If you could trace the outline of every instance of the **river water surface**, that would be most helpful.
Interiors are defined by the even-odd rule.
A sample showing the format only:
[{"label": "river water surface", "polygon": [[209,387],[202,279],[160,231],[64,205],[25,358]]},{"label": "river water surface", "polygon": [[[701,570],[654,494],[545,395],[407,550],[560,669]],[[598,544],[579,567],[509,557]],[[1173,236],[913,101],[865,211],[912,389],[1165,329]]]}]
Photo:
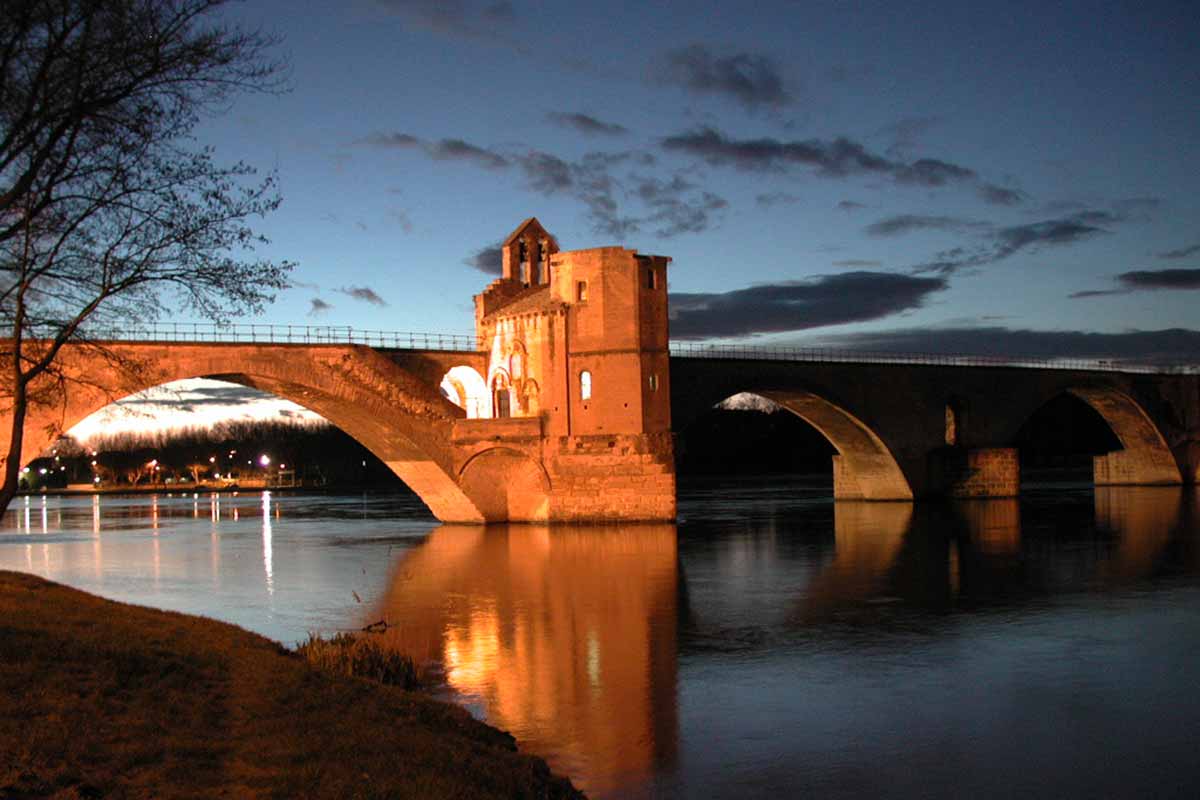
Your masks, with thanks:
[{"label": "river water surface", "polygon": [[678,525],[456,527],[439,524],[412,498],[257,493],[17,498],[0,526],[0,568],[32,572],[109,598],[224,619],[286,643],[386,620],[382,639],[413,656],[443,695],[504,730],[595,797],[885,796],[1196,797],[1200,772],[1200,519],[1196,489],[1095,489],[1082,485],[1032,486],[1023,498],[950,504],[832,503],[826,489],[799,482],[728,481],[682,487]]}]

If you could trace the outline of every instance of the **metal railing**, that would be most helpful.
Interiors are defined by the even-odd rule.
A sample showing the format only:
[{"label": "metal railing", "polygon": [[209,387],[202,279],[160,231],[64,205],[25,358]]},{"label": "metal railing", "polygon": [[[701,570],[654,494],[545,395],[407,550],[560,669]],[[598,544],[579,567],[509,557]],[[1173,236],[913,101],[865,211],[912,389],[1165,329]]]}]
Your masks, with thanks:
[{"label": "metal railing", "polygon": [[997,356],[840,350],[829,348],[799,348],[721,344],[715,345],[686,342],[670,342],[670,352],[673,357],[708,359],[759,360],[823,363],[850,363],[1052,369],[1157,374],[1200,374],[1200,362],[1189,364],[1158,364],[1118,359],[1055,358],[1028,356]]},{"label": "metal railing", "polygon": [[160,342],[175,343],[261,343],[284,344],[355,344],[387,349],[406,349],[460,351],[476,351],[481,349],[479,340],[473,335],[388,331],[341,326],[325,326],[255,323],[228,324],[200,323],[154,323],[145,325],[128,325],[117,328],[89,328],[86,333],[87,338],[94,341]]},{"label": "metal railing", "polygon": [[[226,324],[200,323],[155,323],[114,328],[91,328],[86,337],[95,341],[310,344],[355,344],[387,349],[432,350],[474,352],[486,349],[486,343],[470,334],[386,331],[353,327],[255,323]],[[1056,369],[1155,374],[1200,374],[1200,362],[1188,364],[1160,364],[1119,359],[1093,359],[856,351],[827,348],[806,348],[724,344],[706,344],[676,341],[670,344],[670,354],[675,357],[692,358],[782,361],[821,363],[848,363]]]}]

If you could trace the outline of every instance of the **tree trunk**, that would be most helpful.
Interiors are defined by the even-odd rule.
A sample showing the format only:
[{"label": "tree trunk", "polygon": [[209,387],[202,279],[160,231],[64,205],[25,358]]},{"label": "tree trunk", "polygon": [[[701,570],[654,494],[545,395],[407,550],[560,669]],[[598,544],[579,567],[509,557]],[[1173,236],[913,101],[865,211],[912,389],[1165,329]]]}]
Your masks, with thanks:
[{"label": "tree trunk", "polygon": [[23,445],[24,426],[27,408],[27,394],[25,385],[18,376],[14,381],[12,400],[11,436],[4,468],[4,480],[0,492],[0,515],[4,512],[18,491],[22,464],[21,457]]}]

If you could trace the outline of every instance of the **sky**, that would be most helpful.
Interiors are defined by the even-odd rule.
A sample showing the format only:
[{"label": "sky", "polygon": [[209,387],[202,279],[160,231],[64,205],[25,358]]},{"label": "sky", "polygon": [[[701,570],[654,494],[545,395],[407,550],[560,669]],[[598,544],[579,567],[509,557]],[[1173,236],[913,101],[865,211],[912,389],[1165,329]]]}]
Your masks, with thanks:
[{"label": "sky", "polygon": [[500,272],[497,245],[522,219],[535,215],[566,250],[616,244],[670,257],[672,339],[902,351],[1131,358],[1175,363],[1200,360],[1200,20],[1192,2],[730,2],[588,3],[401,0],[250,0],[222,11],[225,21],[277,34],[289,66],[287,93],[243,95],[195,131],[223,162],[241,160],[279,176],[284,205],[258,226],[273,241],[259,253],[297,262],[293,283],[257,321],[419,332],[472,333],[472,297]]}]

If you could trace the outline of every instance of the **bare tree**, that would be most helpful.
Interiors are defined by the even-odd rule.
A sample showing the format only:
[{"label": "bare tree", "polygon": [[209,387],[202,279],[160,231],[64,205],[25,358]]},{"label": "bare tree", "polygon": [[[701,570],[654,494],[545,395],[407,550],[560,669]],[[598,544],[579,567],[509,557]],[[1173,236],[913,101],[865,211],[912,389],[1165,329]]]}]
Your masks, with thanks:
[{"label": "bare tree", "polygon": [[283,65],[270,57],[272,37],[222,24],[218,13],[227,0],[14,0],[0,13],[0,325],[8,332],[0,344],[0,363],[11,426],[0,499],[1,511],[17,490],[25,421],[31,404],[53,402],[64,390],[65,373],[55,367],[64,345],[99,347],[107,330],[122,323],[151,321],[175,306],[218,322],[236,314],[259,311],[285,283],[291,264],[254,257],[254,246],[266,241],[251,228],[250,221],[278,207],[279,198],[273,177],[260,181],[246,164],[218,165],[211,149],[196,146],[191,135],[201,118],[224,109],[239,91],[278,91]]}]

